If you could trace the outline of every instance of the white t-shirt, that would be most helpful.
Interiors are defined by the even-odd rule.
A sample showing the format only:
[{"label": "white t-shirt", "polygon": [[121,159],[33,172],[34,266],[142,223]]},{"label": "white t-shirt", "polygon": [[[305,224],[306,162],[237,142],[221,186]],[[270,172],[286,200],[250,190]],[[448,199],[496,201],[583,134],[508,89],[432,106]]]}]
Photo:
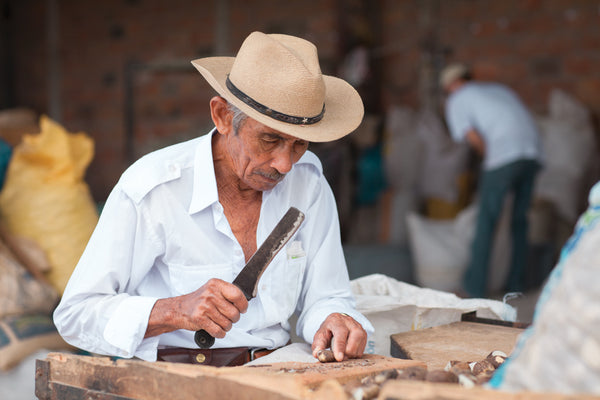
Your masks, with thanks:
[{"label": "white t-shirt", "polygon": [[449,96],[446,106],[446,119],[452,137],[457,141],[462,141],[469,130],[474,129],[482,136],[485,143],[486,152],[483,164],[484,169],[488,170],[497,168],[520,159],[526,159],[541,160],[541,145],[537,125],[529,112],[514,92],[506,86],[495,83],[467,82]]}]

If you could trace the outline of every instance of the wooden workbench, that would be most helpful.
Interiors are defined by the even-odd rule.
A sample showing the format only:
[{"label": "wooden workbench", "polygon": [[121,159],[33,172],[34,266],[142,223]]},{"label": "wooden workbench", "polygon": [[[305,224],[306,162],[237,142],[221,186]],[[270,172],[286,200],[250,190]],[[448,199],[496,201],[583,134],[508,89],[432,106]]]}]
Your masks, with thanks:
[{"label": "wooden workbench", "polygon": [[391,355],[398,358],[419,360],[426,363],[429,370],[438,369],[443,369],[449,361],[461,361],[470,362],[483,360],[491,351],[499,350],[508,355],[512,352],[518,337],[524,330],[520,328],[475,322],[461,321],[445,325],[419,330],[400,333],[391,336]]},{"label": "wooden workbench", "polygon": [[421,361],[403,360],[375,355],[366,355],[362,358],[338,363],[296,363],[292,362],[264,365],[221,368],[196,365],[130,360],[112,360],[106,357],[81,356],[69,354],[50,353],[45,360],[36,360],[36,395],[41,400],[90,399],[114,400],[137,399],[153,400],[178,399],[186,400],[198,398],[205,400],[252,399],[279,399],[283,400],[325,398],[329,400],[345,399],[330,393],[332,386],[322,384],[328,380],[336,383],[333,388],[334,393],[342,393],[341,384],[386,370],[425,366]]},{"label": "wooden workbench", "polygon": [[[41,400],[67,400],[82,399],[105,400],[179,400],[201,399],[206,400],[250,399],[271,400],[348,400],[342,384],[389,368],[425,368],[423,363],[418,361],[394,359],[378,356],[366,356],[361,359],[328,364],[292,363],[277,363],[253,367],[218,368],[205,366],[129,360],[112,360],[108,358],[56,353],[50,353],[45,360],[37,360],[36,371],[36,396]],[[458,385],[413,381],[390,380],[383,384],[377,400],[456,400],[460,399],[471,400],[487,399],[494,400],[567,400],[573,397],[556,394],[540,393],[508,393],[488,390],[481,387],[466,389]],[[577,396],[578,400],[599,400],[600,397]]]}]

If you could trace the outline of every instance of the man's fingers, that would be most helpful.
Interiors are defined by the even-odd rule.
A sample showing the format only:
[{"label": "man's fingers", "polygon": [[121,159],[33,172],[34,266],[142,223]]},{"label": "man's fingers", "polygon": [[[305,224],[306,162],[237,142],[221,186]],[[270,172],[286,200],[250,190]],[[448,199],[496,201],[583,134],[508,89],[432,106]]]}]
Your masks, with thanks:
[{"label": "man's fingers", "polygon": [[231,284],[224,287],[221,293],[224,299],[228,301],[229,303],[233,304],[239,313],[246,313],[248,306],[248,301],[242,291],[235,285]]},{"label": "man's fingers", "polygon": [[366,336],[362,334],[362,329],[360,330],[351,330],[349,334],[346,346],[346,355],[350,358],[358,358],[362,356],[366,345]]},{"label": "man's fingers", "polygon": [[[227,324],[229,322],[234,323],[239,321],[242,312],[245,312],[247,308],[247,302],[245,307],[242,306],[243,311],[236,305],[231,302],[225,298],[224,298],[215,305],[215,313],[217,317],[221,316],[228,320],[223,322]],[[219,324],[224,328],[227,326]],[[215,320],[215,322],[219,322],[221,320]]]},{"label": "man's fingers", "polygon": [[343,361],[345,358],[348,340],[348,332],[345,328],[344,330],[338,330],[334,335],[331,341],[332,342],[331,347],[334,353],[335,357],[337,361]]},{"label": "man's fingers", "polygon": [[360,324],[351,317],[345,314],[337,313],[333,313],[327,317],[315,335],[312,348],[314,357],[317,357],[318,351],[330,347],[337,361],[342,361],[347,358],[357,358],[362,356],[367,342],[367,334]]},{"label": "man's fingers", "polygon": [[[223,329],[220,325],[216,324],[213,322],[210,328],[206,328],[205,330],[210,333],[213,337],[218,338],[224,338],[227,332],[227,331]],[[212,333],[211,331],[212,328]]]},{"label": "man's fingers", "polygon": [[317,353],[321,350],[323,350],[329,347],[330,341],[332,336],[331,331],[327,330],[320,329],[315,335],[312,345],[312,353],[315,358],[317,357]]},{"label": "man's fingers", "polygon": [[246,311],[248,306],[248,302],[240,289],[236,286],[230,283],[217,279],[212,279],[196,291],[186,296],[187,302],[193,309],[192,318],[194,326],[193,330],[204,329],[214,337],[223,338],[227,331],[231,330],[233,323],[237,322],[240,318],[240,314]]},{"label": "man's fingers", "polygon": [[230,283],[217,279],[210,279],[205,286],[207,287],[206,294],[208,297],[209,295],[216,305],[224,309],[231,303],[236,309],[236,313],[242,313],[246,312],[248,305],[248,301],[242,291],[236,286]]}]

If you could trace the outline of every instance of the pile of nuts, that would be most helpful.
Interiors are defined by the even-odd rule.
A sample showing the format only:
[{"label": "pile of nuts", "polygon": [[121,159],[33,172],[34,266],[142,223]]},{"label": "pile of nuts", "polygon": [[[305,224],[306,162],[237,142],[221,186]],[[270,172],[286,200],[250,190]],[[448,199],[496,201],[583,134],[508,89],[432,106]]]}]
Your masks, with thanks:
[{"label": "pile of nuts", "polygon": [[[450,373],[454,376],[451,381],[441,380],[443,382],[457,382],[463,386],[470,387],[483,384],[490,380],[496,369],[506,360],[507,356],[503,351],[493,351],[483,360],[476,362],[468,362],[450,361],[442,372]],[[437,371],[430,371],[433,373]]]},{"label": "pile of nuts", "polygon": [[389,380],[395,379],[416,380],[434,382],[456,383],[468,388],[486,383],[492,376],[496,369],[500,365],[506,360],[507,356],[503,351],[492,351],[485,359],[475,362],[450,361],[443,370],[436,370],[428,371],[423,367],[411,367],[404,369],[395,369],[383,371],[373,376],[366,377],[358,382],[350,382],[343,386],[350,399],[359,400],[368,400],[376,398],[378,395],[382,384]]}]

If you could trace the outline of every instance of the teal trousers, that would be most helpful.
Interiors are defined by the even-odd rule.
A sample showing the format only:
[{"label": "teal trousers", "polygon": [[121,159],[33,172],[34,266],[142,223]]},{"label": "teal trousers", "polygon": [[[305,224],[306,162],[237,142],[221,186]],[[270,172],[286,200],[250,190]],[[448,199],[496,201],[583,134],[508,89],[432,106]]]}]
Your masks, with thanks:
[{"label": "teal trousers", "polygon": [[482,172],[480,176],[478,191],[479,197],[479,210],[477,218],[475,234],[471,249],[471,260],[464,275],[463,288],[470,297],[483,297],[487,295],[489,264],[496,226],[503,208],[504,200],[509,193],[514,193],[511,221],[511,232],[512,247],[511,262],[508,276],[504,290],[509,291],[522,291],[524,287],[524,276],[528,251],[528,227],[527,214],[530,206],[536,173],[540,167],[538,162],[534,160],[519,160],[496,169]]}]

